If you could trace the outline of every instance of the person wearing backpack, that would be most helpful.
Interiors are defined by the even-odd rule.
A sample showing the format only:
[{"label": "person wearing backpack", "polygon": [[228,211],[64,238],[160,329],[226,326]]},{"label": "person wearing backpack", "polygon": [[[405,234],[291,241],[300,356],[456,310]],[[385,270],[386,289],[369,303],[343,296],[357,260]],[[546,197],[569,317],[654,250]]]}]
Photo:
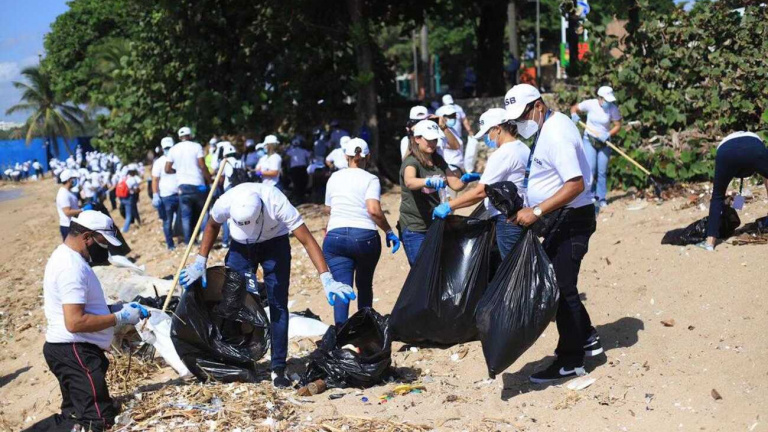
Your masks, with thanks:
[{"label": "person wearing backpack", "polygon": [[[218,170],[221,163],[226,164],[222,171],[222,175],[219,181],[223,188],[224,193],[233,187],[239,184],[249,182],[247,171],[245,169],[245,165],[241,159],[237,158],[237,152],[234,146],[228,141],[219,142],[219,148],[217,156],[212,162],[212,166],[214,170]],[[230,233],[228,225],[224,223],[222,238],[222,245],[229,248],[230,240]]]},{"label": "person wearing backpack", "polygon": [[129,233],[130,224],[136,219],[138,221],[138,214],[136,202],[137,196],[140,191],[141,181],[135,164],[128,165],[128,172],[118,185],[117,190],[117,195],[125,209],[125,220],[122,231],[124,233]]}]

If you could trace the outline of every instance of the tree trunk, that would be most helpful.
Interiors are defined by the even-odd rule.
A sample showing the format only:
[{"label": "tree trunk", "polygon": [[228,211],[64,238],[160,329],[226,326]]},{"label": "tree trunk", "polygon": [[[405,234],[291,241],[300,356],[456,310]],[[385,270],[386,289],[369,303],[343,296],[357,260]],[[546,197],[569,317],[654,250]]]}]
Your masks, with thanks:
[{"label": "tree trunk", "polygon": [[503,1],[485,1],[480,4],[480,21],[477,30],[477,66],[476,70],[477,78],[477,90],[479,95],[484,97],[502,95],[506,92],[504,76],[504,31],[507,19],[507,3]]},{"label": "tree trunk", "polygon": [[356,116],[358,125],[366,124],[370,131],[370,140],[369,145],[374,167],[379,161],[379,132],[377,114],[377,97],[376,84],[373,61],[372,42],[370,35],[370,26],[363,10],[364,0],[346,0],[351,20],[350,31],[352,42],[355,47],[357,68],[357,79],[358,87]]},{"label": "tree trunk", "polygon": [[508,4],[508,9],[507,13],[508,17],[508,36],[509,50],[519,61],[520,57],[518,38],[517,13],[517,0],[510,0]]}]

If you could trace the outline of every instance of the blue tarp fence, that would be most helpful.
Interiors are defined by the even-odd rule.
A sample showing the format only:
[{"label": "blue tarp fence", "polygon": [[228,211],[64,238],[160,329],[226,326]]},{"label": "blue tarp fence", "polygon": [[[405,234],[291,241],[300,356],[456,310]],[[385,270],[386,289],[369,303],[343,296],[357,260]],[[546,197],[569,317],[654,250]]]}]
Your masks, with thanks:
[{"label": "blue tarp fence", "polygon": [[[50,155],[47,155],[46,148],[46,138],[35,138],[27,144],[24,139],[16,140],[0,140],[0,168],[4,171],[7,167],[19,162],[37,159],[43,167],[44,171],[48,171],[49,167],[48,162],[50,157],[57,157],[64,161],[69,155],[64,138],[58,138],[56,144],[56,148],[51,148]],[[70,151],[74,154],[77,145],[81,145],[84,152],[92,151],[93,149],[90,143],[91,137],[77,137],[67,141]]]}]

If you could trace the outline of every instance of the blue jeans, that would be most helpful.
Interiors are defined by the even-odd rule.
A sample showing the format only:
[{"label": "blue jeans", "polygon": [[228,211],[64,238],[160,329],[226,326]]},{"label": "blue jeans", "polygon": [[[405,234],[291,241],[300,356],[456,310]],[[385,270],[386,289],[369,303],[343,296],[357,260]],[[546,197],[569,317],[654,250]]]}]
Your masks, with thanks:
[{"label": "blue jeans", "polygon": [[271,332],[271,369],[285,368],[287,355],[289,314],[288,307],[288,294],[290,282],[291,258],[291,249],[288,234],[257,244],[243,244],[233,240],[231,242],[230,248],[225,258],[225,265],[243,275],[248,272],[255,272],[258,265],[262,267],[268,300]]},{"label": "blue jeans", "polygon": [[426,236],[426,232],[417,232],[406,229],[403,229],[401,233],[401,241],[406,254],[407,259],[410,266],[413,267],[418,257],[421,246]]},{"label": "blue jeans", "polygon": [[174,216],[179,217],[179,195],[172,195],[165,197],[161,197],[161,208],[163,209],[165,217],[163,219],[163,230],[167,247],[170,248],[175,247],[173,237],[173,224]]},{"label": "blue jeans", "polygon": [[[353,228],[336,228],[327,233],[323,243],[323,253],[332,275],[335,280],[348,285],[357,287],[358,310],[367,307],[372,307],[373,296],[372,291],[373,276],[381,254],[381,239],[378,232],[374,230]],[[349,304],[338,300],[334,304],[334,319],[337,327],[347,321],[349,313]]]},{"label": "blue jeans", "polygon": [[[207,192],[194,185],[179,185],[180,195],[180,204],[183,230],[185,242],[189,244],[191,240],[192,232],[196,223],[199,218],[206,201],[207,196]],[[207,214],[200,227],[200,231],[204,230],[207,219]]]},{"label": "blue jeans", "polygon": [[123,227],[122,232],[126,233],[129,231],[130,225],[134,218],[134,211],[135,207],[134,204],[135,196],[130,194],[128,198],[120,198],[121,205],[124,207],[125,213],[125,222]]},{"label": "blue jeans", "polygon": [[612,152],[611,148],[606,145],[599,149],[595,149],[586,135],[583,138],[583,146],[592,174],[592,191],[599,202],[606,199],[607,191],[607,177],[608,163]]},{"label": "blue jeans", "polygon": [[497,244],[501,255],[502,260],[509,254],[520,237],[522,230],[522,226],[508,222],[506,216],[502,215],[497,215],[495,218]]}]

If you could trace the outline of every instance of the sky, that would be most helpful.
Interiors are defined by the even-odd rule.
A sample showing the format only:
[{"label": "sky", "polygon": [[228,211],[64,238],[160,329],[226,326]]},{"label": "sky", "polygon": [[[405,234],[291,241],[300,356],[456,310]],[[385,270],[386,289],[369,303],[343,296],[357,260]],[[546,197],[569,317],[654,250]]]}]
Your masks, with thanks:
[{"label": "sky", "polygon": [[39,60],[38,55],[43,53],[43,40],[44,34],[50,31],[50,25],[56,17],[66,11],[68,7],[65,0],[0,0],[0,120],[22,122],[28,117],[26,113],[18,113],[8,116],[4,113],[8,108],[19,102],[20,92],[12,86],[12,82],[21,80],[20,72],[25,67],[37,64]]}]

